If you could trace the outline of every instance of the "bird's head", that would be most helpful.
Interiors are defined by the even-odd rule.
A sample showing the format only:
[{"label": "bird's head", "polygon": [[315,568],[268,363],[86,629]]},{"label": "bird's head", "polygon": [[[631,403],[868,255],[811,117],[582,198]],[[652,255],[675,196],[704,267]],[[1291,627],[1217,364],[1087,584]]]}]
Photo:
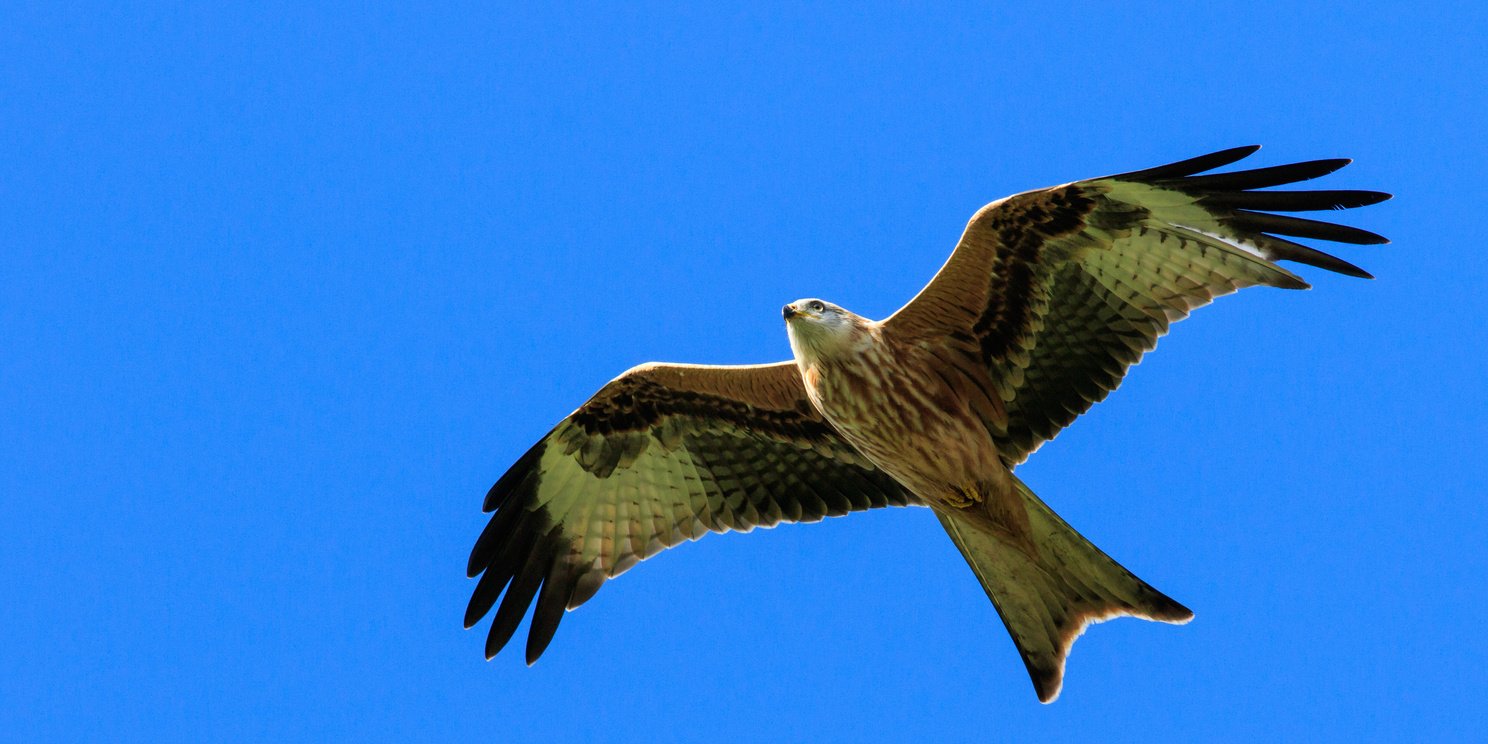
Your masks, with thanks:
[{"label": "bird's head", "polygon": [[848,353],[868,341],[867,330],[869,321],[835,304],[818,299],[803,299],[785,305],[782,310],[793,350],[798,361],[808,361]]}]

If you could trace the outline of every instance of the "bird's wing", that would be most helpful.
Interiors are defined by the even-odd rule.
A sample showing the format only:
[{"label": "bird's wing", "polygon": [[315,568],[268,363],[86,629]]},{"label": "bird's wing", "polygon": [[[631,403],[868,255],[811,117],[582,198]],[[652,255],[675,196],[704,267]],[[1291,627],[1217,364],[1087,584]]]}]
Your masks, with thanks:
[{"label": "bird's wing", "polygon": [[1301,290],[1309,285],[1274,261],[1288,260],[1367,279],[1370,274],[1349,263],[1279,235],[1358,244],[1386,243],[1387,239],[1361,229],[1270,213],[1363,207],[1390,197],[1374,191],[1259,191],[1323,176],[1348,164],[1348,159],[1322,160],[1219,174],[1194,175],[1236,162],[1260,148],[1253,146],[1223,151],[1168,165],[1023,193],[988,204],[974,215],[948,262],[916,297],[884,322],[886,336],[931,346],[947,363],[1002,402],[986,423],[997,436],[1002,457],[1011,467],[1118,386],[1128,367],[1151,349],[1170,324],[1217,297],[1254,284]]},{"label": "bird's wing", "polygon": [[795,363],[734,367],[648,364],[631,370],[610,382],[527,452],[489,491],[483,508],[496,511],[470,553],[468,575],[482,575],[466,610],[466,628],[482,619],[505,591],[486,641],[488,659],[506,644],[536,597],[526,650],[528,664],[543,653],[565,612],[589,600],[602,584],[661,550],[712,532],[747,531],[784,522],[809,522],[870,508],[917,503],[915,498],[848,445],[808,402]]}]

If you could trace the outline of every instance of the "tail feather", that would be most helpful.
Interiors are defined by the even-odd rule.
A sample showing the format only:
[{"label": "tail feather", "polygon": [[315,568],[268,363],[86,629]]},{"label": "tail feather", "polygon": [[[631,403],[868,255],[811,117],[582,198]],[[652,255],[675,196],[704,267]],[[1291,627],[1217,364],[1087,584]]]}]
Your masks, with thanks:
[{"label": "tail feather", "polygon": [[1075,531],[1017,479],[1013,479],[1027,513],[1033,551],[1010,541],[982,523],[986,518],[977,510],[936,510],[937,516],[982,584],[1016,644],[1041,702],[1050,703],[1060,695],[1066,659],[1072,645],[1088,625],[1123,615],[1176,624],[1186,623],[1194,617],[1191,611],[1139,579]]}]

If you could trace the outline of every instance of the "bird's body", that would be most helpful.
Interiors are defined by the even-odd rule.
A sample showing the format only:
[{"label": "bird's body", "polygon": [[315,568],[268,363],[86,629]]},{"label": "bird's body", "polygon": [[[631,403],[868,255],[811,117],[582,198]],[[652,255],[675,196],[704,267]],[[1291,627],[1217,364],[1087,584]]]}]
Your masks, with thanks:
[{"label": "bird's body", "polygon": [[1255,285],[1301,290],[1308,284],[1274,262],[1285,259],[1348,275],[1369,276],[1352,264],[1280,236],[1365,244],[1385,239],[1355,228],[1270,213],[1366,206],[1389,197],[1370,191],[1265,191],[1331,173],[1349,161],[1331,159],[1201,176],[1255,152],[1249,146],[1158,167],[1028,192],[990,203],[975,214],[946,265],[915,298],[888,319],[873,322],[822,300],[800,300],[784,307],[793,361],[749,366],[646,364],[618,376],[538,442],[489,490],[484,508],[495,513],[472,550],[467,573],[481,576],[466,612],[467,628],[497,606],[485,648],[488,658],[501,650],[535,602],[526,650],[529,664],[544,652],[565,612],[586,602],[604,583],[665,548],[713,532],[742,531],[887,506],[929,506],[970,566],[1010,632],[1042,702],[1059,696],[1069,647],[1089,623],[1123,615],[1173,623],[1188,622],[1192,613],[1112,560],[1061,519],[1014,474],[1015,466],[1109,392],[1172,324],[1217,296]]},{"label": "bird's body", "polygon": [[783,312],[807,399],[845,441],[937,514],[1001,613],[1022,654],[1041,699],[1054,700],[1062,685],[1063,657],[1086,624],[1122,614],[1179,623],[1190,620],[1193,613],[1129,573],[1065,523],[1017,479],[1002,454],[992,421],[1005,416],[970,364],[954,364],[952,348],[937,338],[909,338],[895,344],[887,323],[871,321],[830,303],[808,299],[787,305]]},{"label": "bird's body", "polygon": [[[960,507],[987,488],[1006,494],[1012,491],[1010,472],[1001,460],[988,429],[970,402],[971,381],[954,382],[960,373],[946,371],[933,352],[920,344],[888,344],[884,326],[828,304],[827,312],[842,315],[846,322],[817,332],[808,309],[792,315],[788,327],[807,398],[848,443],[927,504]],[[842,341],[813,343],[796,338],[817,333],[843,335]]]}]

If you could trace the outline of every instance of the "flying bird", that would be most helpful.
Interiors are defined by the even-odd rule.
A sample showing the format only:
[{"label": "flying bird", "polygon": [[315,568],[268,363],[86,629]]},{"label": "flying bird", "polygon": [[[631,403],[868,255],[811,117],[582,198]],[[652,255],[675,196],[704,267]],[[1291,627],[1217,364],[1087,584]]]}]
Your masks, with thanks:
[{"label": "flying bird", "polygon": [[1069,648],[1088,624],[1123,615],[1181,625],[1194,613],[1126,570],[1060,518],[1013,473],[1018,464],[1120,384],[1124,375],[1173,323],[1216,297],[1255,285],[1304,290],[1309,284],[1276,261],[1289,261],[1366,279],[1365,270],[1289,238],[1378,245],[1387,239],[1361,229],[1273,213],[1362,207],[1390,198],[1386,193],[1352,190],[1264,191],[1323,176],[1351,162],[1335,159],[1200,175],[1243,159],[1260,148],[1250,145],[1139,171],[1020,193],[977,210],[949,259],[923,290],[893,316],[875,322],[825,300],[801,299],[782,308],[793,359],[750,367],[645,363],[613,379],[527,451],[488,491],[483,509],[494,514],[472,549],[466,573],[480,577],[464,617],[468,629],[497,606],[484,649],[488,659],[503,649],[536,599],[525,649],[529,665],[545,651],[565,613],[587,602],[604,583],[668,547],[714,532],[741,531],[895,505],[931,508],[973,571],[1011,634],[1041,702],[1059,696]]}]

